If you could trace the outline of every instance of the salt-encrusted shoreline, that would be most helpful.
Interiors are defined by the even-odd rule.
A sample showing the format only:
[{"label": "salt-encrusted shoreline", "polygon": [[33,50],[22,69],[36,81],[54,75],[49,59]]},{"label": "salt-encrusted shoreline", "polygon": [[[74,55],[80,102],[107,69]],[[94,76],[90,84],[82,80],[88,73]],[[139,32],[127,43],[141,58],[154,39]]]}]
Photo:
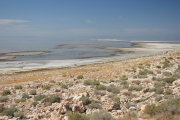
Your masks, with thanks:
[{"label": "salt-encrusted shoreline", "polygon": [[15,58],[19,56],[27,56],[40,55],[47,53],[50,53],[52,51],[22,51],[20,52],[16,52],[4,53],[0,54],[0,60],[5,60]]},{"label": "salt-encrusted shoreline", "polygon": [[52,68],[56,68],[67,67],[84,65],[96,63],[101,63],[113,61],[123,60],[132,58],[136,58],[144,56],[156,55],[165,53],[169,51],[175,50],[179,50],[180,48],[180,44],[176,44],[158,43],[134,43],[133,46],[137,47],[135,48],[123,48],[107,47],[101,48],[104,49],[121,51],[121,53],[124,52],[123,54],[117,54],[116,56],[108,57],[90,58],[82,59],[78,59],[60,60],[43,60],[25,61],[20,61],[2,62],[0,64],[0,74],[4,74],[18,72],[36,70],[41,69]]}]

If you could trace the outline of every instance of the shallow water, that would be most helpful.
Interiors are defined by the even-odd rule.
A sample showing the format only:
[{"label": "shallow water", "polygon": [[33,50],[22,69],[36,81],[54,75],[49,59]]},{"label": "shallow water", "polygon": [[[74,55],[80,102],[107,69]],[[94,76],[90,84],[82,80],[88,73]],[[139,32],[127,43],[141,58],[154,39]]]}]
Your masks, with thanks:
[{"label": "shallow water", "polygon": [[[101,49],[99,48],[108,46],[113,47],[132,47],[131,44],[133,42],[129,41],[99,41],[96,39],[69,39],[51,38],[0,38],[0,53],[14,52],[27,51],[51,51],[51,53],[49,53],[41,55],[27,56],[23,56],[12,59],[9,60],[52,60],[57,59],[55,60],[62,59],[70,59],[83,58],[102,57],[108,57],[118,53],[118,51],[112,50],[107,50]],[[58,49],[54,49],[59,45],[63,45],[66,44],[93,44],[90,46],[74,46],[76,47],[72,49],[68,48]],[[176,41],[172,41],[172,43],[180,43],[180,41],[178,40]]]}]

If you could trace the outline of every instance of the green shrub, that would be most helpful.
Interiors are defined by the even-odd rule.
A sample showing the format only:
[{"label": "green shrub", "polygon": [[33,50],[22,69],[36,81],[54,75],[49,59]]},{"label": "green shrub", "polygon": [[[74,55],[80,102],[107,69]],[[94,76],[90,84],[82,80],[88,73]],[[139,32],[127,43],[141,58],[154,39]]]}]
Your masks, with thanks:
[{"label": "green shrub", "polygon": [[145,68],[142,66],[138,66],[138,68],[143,69]]},{"label": "green shrub", "polygon": [[39,103],[36,101],[34,102],[32,102],[31,105],[32,106],[36,107],[35,106]]},{"label": "green shrub", "polygon": [[124,88],[128,88],[129,86],[129,82],[125,80],[123,80],[119,83],[121,83],[121,86],[122,84]]},{"label": "green shrub", "polygon": [[84,105],[87,105],[91,103],[91,102],[88,96],[82,96],[80,100],[82,101]]},{"label": "green shrub", "polygon": [[173,74],[170,72],[163,72],[164,77],[165,76],[169,76]]},{"label": "green shrub", "polygon": [[158,101],[162,100],[162,98],[159,94],[158,96],[156,96],[155,100]]},{"label": "green shrub", "polygon": [[60,101],[60,97],[56,96],[52,97],[49,97],[49,102],[51,103],[55,103],[55,102],[59,103]]},{"label": "green shrub", "polygon": [[111,85],[107,87],[107,91],[110,92],[114,93],[115,94],[121,93],[120,92],[120,88],[113,85]]},{"label": "green shrub", "polygon": [[24,88],[20,85],[17,85],[13,88],[17,89],[21,89]]},{"label": "green shrub", "polygon": [[36,90],[31,90],[29,94],[32,95],[36,95],[36,93],[37,95]]},{"label": "green shrub", "polygon": [[12,108],[5,109],[3,112],[3,115],[9,116],[13,116],[14,118],[14,113],[18,111],[18,109],[14,107],[10,107]]},{"label": "green shrub", "polygon": [[43,100],[41,99],[48,97],[45,95],[38,95],[34,97],[34,100],[37,101]]},{"label": "green shrub", "polygon": [[4,105],[0,104],[0,113],[2,113],[5,109]]},{"label": "green shrub", "polygon": [[146,105],[146,106],[144,110],[145,115],[146,114],[153,115],[157,114],[159,111],[155,104],[150,104]]},{"label": "green shrub", "polygon": [[24,118],[24,113],[22,112],[16,112],[15,114],[14,112],[14,117],[21,119]]},{"label": "green shrub", "polygon": [[107,94],[103,91],[95,90],[94,93],[96,95],[98,95],[103,96]]},{"label": "green shrub", "polygon": [[123,92],[123,95],[127,96],[131,96],[132,94],[133,93],[129,91],[127,92]]},{"label": "green shrub", "polygon": [[87,106],[91,109],[101,109],[102,108],[99,102],[95,101],[92,101],[91,104],[90,104]]},{"label": "green shrub", "polygon": [[157,74],[161,74],[161,71],[157,71]]},{"label": "green shrub", "polygon": [[91,80],[85,80],[84,83],[84,85],[93,85],[93,81]]},{"label": "green shrub", "polygon": [[100,82],[96,80],[94,80],[93,83],[93,85],[100,85]]},{"label": "green shrub", "polygon": [[67,113],[66,113],[68,117],[68,120],[88,120],[88,117],[84,115],[79,114],[81,113],[76,112],[72,113],[71,111],[67,111]]},{"label": "green shrub", "polygon": [[15,99],[16,104],[17,103],[22,102],[26,102],[26,98],[22,98],[20,99]]},{"label": "green shrub", "polygon": [[[137,119],[137,115],[136,111],[130,111],[125,114],[125,118],[129,119],[127,120],[136,120]],[[133,119],[133,118],[134,118],[135,119]]]},{"label": "green shrub", "polygon": [[120,98],[116,96],[114,97],[113,97],[112,101],[116,103],[120,103]]},{"label": "green shrub", "polygon": [[149,76],[145,75],[138,75],[138,78],[147,78]]},{"label": "green shrub", "polygon": [[136,81],[134,81],[132,82],[138,85],[142,82],[138,80],[134,80]]},{"label": "green shrub", "polygon": [[130,107],[135,106],[135,103],[131,102],[127,102],[125,105],[125,107],[129,109]]},{"label": "green shrub", "polygon": [[61,88],[68,89],[68,86],[64,84],[63,85],[62,83]]},{"label": "green shrub", "polygon": [[43,88],[43,90],[50,90],[51,86],[49,85],[45,85]]},{"label": "green shrub", "polygon": [[83,75],[80,75],[76,78],[79,79],[83,79],[84,78]]},{"label": "green shrub", "polygon": [[90,115],[90,120],[114,120],[114,119],[110,113],[105,110],[101,110],[98,112],[94,112],[94,113]]},{"label": "green shrub", "polygon": [[157,94],[163,94],[164,90],[161,88],[156,88],[155,91]]},{"label": "green shrub", "polygon": [[180,67],[176,69],[175,72],[176,73],[180,73]]},{"label": "green shrub", "polygon": [[139,75],[147,75],[147,71],[139,71]]},{"label": "green shrub", "polygon": [[150,67],[152,65],[150,64],[146,64],[147,67]]},{"label": "green shrub", "polygon": [[169,77],[171,78],[164,78],[164,81],[168,83],[171,83],[177,79],[173,77]]},{"label": "green shrub", "polygon": [[5,90],[2,92],[2,96],[5,96],[11,94],[11,91],[9,90]]},{"label": "green shrub", "polygon": [[57,83],[53,80],[48,81],[51,83]]},{"label": "green shrub", "polygon": [[6,96],[1,96],[0,98],[0,102],[7,102],[8,99],[10,99]]},{"label": "green shrub", "polygon": [[128,77],[125,75],[124,75],[119,79],[122,80],[128,80]]},{"label": "green shrub", "polygon": [[65,74],[63,74],[63,77],[67,77],[67,75]]},{"label": "green shrub", "polygon": [[163,82],[158,82],[154,83],[154,85],[155,88],[160,88],[165,86],[165,83]]},{"label": "green shrub", "polygon": [[180,74],[174,74],[173,77],[177,79],[178,78],[180,78]]},{"label": "green shrub", "polygon": [[95,89],[98,90],[106,90],[106,86],[101,84],[100,85],[96,85]]},{"label": "green shrub", "polygon": [[170,89],[168,89],[165,91],[165,95],[170,95],[174,92]]},{"label": "green shrub", "polygon": [[22,98],[27,98],[28,100],[29,96],[28,93],[23,93],[22,96]]},{"label": "green shrub", "polygon": [[139,91],[140,91],[144,88],[140,85],[133,85],[129,87],[128,90],[129,91],[134,91],[132,90]]},{"label": "green shrub", "polygon": [[159,65],[157,65],[156,68],[161,68],[161,66]]}]

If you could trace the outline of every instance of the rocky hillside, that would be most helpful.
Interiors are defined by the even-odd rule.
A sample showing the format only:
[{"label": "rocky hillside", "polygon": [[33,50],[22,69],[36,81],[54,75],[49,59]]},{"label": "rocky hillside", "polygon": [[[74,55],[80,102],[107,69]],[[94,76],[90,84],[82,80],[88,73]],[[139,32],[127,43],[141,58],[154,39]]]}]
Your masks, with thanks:
[{"label": "rocky hillside", "polygon": [[7,120],[11,119],[14,120],[18,119],[43,120],[111,120],[115,119],[120,120],[126,120],[130,119],[134,120],[139,119],[139,120],[148,119],[180,119],[179,114],[180,116],[180,51],[171,51],[173,52],[168,52],[162,55],[152,56],[113,62],[80,66],[74,67],[55,69],[49,69],[34,71],[9,74],[0,74],[0,81],[0,120]]}]

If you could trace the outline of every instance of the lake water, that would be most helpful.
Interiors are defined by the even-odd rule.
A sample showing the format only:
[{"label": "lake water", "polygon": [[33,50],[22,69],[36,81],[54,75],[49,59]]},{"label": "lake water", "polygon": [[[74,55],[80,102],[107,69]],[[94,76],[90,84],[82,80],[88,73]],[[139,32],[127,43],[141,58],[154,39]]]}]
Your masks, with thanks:
[{"label": "lake water", "polygon": [[[132,41],[99,41],[96,39],[70,39],[50,38],[0,38],[0,53],[14,52],[27,51],[52,51],[49,53],[41,55],[27,56],[23,56],[12,59],[10,60],[46,60],[71,59],[82,58],[101,57],[107,57],[112,56],[118,52],[114,50],[109,50],[99,49],[102,47],[128,47],[132,47],[131,45]],[[87,45],[91,44],[91,46],[76,46],[72,49],[73,48],[54,49],[59,45],[63,45],[66,44],[89,44]],[[175,41],[171,41],[168,43],[180,43],[179,39]]]}]

